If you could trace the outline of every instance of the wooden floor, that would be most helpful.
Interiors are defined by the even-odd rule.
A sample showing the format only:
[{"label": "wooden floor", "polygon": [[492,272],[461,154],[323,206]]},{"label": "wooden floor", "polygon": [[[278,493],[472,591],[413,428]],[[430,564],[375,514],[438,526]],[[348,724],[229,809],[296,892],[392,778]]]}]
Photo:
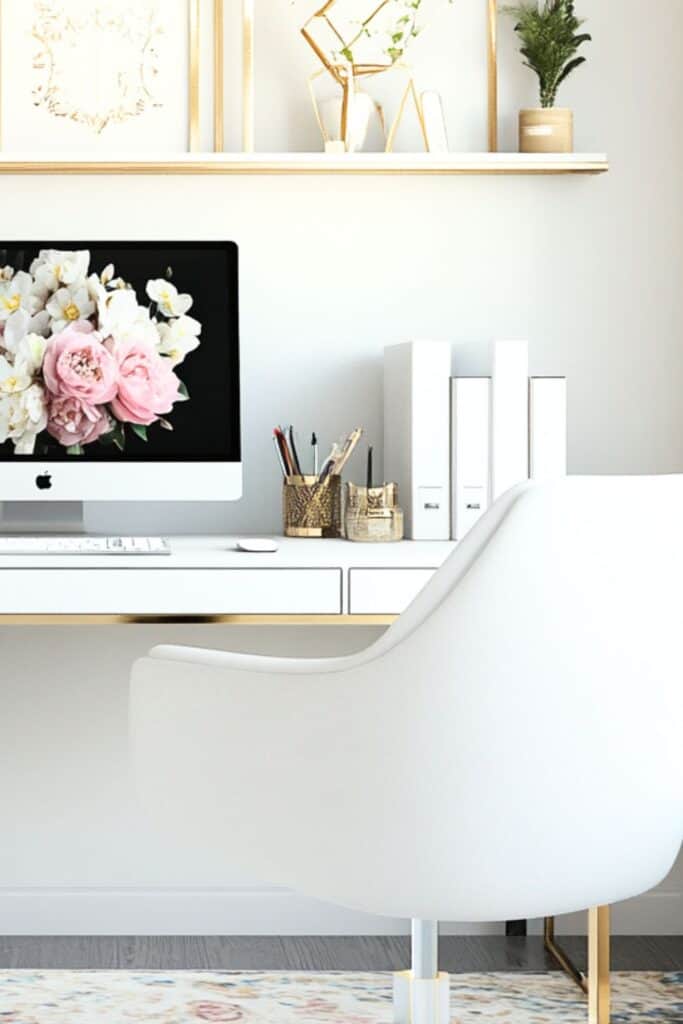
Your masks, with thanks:
[{"label": "wooden floor", "polygon": [[[409,965],[409,945],[407,939],[392,937],[282,937],[241,938],[237,937],[85,937],[81,938],[61,937],[0,937],[0,968],[81,969],[315,970],[384,971],[403,969]],[[453,973],[485,971],[543,970],[554,968],[554,964],[545,956],[540,938],[468,937],[442,937],[440,945],[440,968]],[[616,937],[612,941],[612,970],[683,971],[683,937]],[[585,938],[562,938],[564,946],[580,967],[585,967]]]}]

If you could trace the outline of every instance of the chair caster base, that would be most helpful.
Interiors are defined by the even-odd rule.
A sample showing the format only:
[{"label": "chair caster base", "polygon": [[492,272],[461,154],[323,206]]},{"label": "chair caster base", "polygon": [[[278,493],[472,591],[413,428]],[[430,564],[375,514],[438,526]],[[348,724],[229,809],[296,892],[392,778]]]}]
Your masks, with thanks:
[{"label": "chair caster base", "polygon": [[450,995],[449,974],[441,972],[433,979],[415,979],[411,970],[393,974],[393,1024],[450,1024]]}]

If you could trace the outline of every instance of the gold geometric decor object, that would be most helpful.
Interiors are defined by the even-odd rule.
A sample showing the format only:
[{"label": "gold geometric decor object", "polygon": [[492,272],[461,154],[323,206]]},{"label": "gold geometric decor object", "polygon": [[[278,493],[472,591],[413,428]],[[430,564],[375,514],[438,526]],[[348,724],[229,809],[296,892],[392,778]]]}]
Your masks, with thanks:
[{"label": "gold geometric decor object", "polygon": [[[396,64],[385,69],[386,74],[404,75],[404,79],[396,113],[387,130],[384,111],[380,103],[374,103],[382,133],[385,153],[393,152],[395,139],[410,101],[414,107],[426,150],[428,147],[426,129],[421,101],[415,85],[411,70],[407,65]],[[339,128],[336,138],[344,140],[349,150],[355,149],[352,142],[354,137],[355,105],[362,99],[368,100],[367,94],[363,93],[349,68],[349,75],[343,85],[343,98]],[[308,87],[316,118],[325,146],[334,141],[325,120],[315,88],[316,81],[327,71],[324,67],[313,72],[308,79]]]},{"label": "gold geometric decor object", "polygon": [[[401,94],[397,114],[386,136],[386,152],[392,152],[395,137],[410,99],[414,104],[426,149],[427,141],[421,102],[409,67],[402,61],[403,53],[416,27],[417,7],[407,8],[402,18],[402,24],[394,26],[398,31],[389,36],[388,45],[381,52],[373,42],[374,35],[380,33],[382,17],[395,5],[395,0],[328,0],[312,14],[301,29],[301,34],[342,91],[342,104],[340,134],[342,140],[346,140],[351,106],[362,79],[397,70],[407,75],[407,81]],[[325,137],[320,111],[313,87],[319,72],[308,78],[316,117]]]}]

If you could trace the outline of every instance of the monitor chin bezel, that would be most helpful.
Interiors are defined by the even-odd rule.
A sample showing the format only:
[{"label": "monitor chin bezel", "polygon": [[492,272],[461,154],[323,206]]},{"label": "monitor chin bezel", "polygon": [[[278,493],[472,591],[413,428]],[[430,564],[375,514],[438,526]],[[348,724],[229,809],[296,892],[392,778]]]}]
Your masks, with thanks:
[{"label": "monitor chin bezel", "polygon": [[[209,462],[193,461],[112,463],[108,462],[77,462],[74,456],[74,464],[48,460],[17,464],[5,461],[0,468],[0,501],[48,503],[61,502],[213,502],[239,501],[243,494],[242,462]],[[37,482],[40,477],[49,477],[49,486],[41,488]]]}]

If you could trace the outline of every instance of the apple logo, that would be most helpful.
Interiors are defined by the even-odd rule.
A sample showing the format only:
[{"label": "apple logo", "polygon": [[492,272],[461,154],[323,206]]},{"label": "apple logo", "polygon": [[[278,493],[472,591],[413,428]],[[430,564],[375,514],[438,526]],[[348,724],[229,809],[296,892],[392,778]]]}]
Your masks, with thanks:
[{"label": "apple logo", "polygon": [[51,489],[52,485],[52,478],[50,472],[45,473],[37,476],[36,479],[36,485],[39,490],[47,490]]}]

